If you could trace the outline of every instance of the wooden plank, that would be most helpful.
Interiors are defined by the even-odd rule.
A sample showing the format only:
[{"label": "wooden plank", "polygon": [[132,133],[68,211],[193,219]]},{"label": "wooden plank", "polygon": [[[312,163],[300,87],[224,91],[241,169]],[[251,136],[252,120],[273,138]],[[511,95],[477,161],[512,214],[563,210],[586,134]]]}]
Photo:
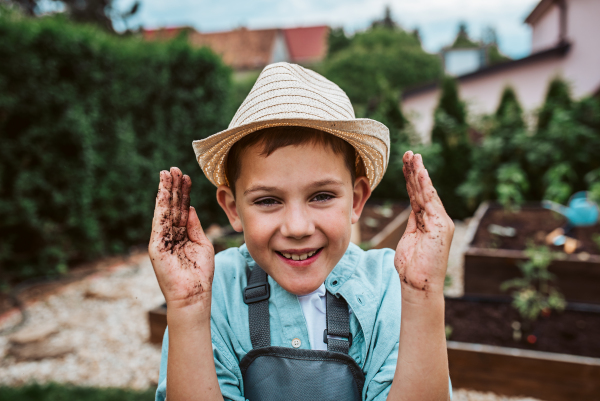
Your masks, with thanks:
[{"label": "wooden plank", "polygon": [[410,206],[409,206],[395,218],[380,232],[371,239],[371,249],[378,249],[387,248],[396,249],[397,245],[405,231],[410,214],[412,210]]},{"label": "wooden plank", "polygon": [[[492,295],[507,295],[499,289],[503,282],[521,276],[518,264],[527,259],[524,252],[520,250],[479,248],[472,245],[480,226],[480,222],[489,210],[501,207],[484,201],[479,207],[469,224],[466,235],[466,242],[469,246],[464,253],[464,287],[465,295],[475,295],[479,296]],[[600,304],[600,292],[597,287],[600,283],[600,255],[593,255],[585,254],[585,259],[579,254],[563,255],[560,260],[553,261],[548,270],[557,276],[556,283],[568,302],[575,302]],[[522,205],[522,209],[541,209],[538,203]]]},{"label": "wooden plank", "polygon": [[465,240],[464,242],[470,246],[472,245],[473,241],[481,220],[489,208],[490,204],[486,201],[487,202],[482,202],[469,222],[465,236]]},{"label": "wooden plank", "polygon": [[[522,251],[508,250],[490,250],[474,248],[469,248],[464,255],[464,281],[465,294],[472,295],[507,295],[500,290],[501,283],[510,279],[521,276],[518,264],[527,259]],[[600,262],[597,255],[591,255],[587,261],[581,261],[574,255],[570,255],[562,260],[554,260],[549,267],[549,271],[556,275],[556,284],[567,300],[571,302],[578,302],[600,304],[600,292],[597,287],[600,282]]]},{"label": "wooden plank", "polygon": [[160,306],[148,312],[148,317],[149,323],[150,333],[149,342],[156,344],[162,344],[163,336],[167,326],[167,310],[166,306]]},{"label": "wooden plank", "polygon": [[468,388],[480,391],[488,391],[509,396],[525,396],[538,398],[548,401],[596,401],[600,399],[600,358],[593,358],[493,346],[448,341],[448,353],[451,378],[454,388]]}]

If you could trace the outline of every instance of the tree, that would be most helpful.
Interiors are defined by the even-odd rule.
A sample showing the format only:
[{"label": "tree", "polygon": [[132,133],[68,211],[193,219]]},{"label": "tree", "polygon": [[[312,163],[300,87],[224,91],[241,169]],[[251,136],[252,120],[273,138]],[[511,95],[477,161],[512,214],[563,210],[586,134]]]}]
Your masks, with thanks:
[{"label": "tree", "polygon": [[385,7],[384,15],[383,19],[379,20],[373,21],[371,25],[372,28],[379,27],[381,27],[389,29],[394,29],[398,27],[398,25],[393,19],[391,15],[391,10],[389,6],[389,5]]},{"label": "tree", "polygon": [[487,58],[487,64],[491,65],[511,60],[511,58],[506,56],[500,52],[498,42],[497,34],[495,28],[489,26],[484,29],[482,37],[482,43],[486,46]]},{"label": "tree", "polygon": [[[127,20],[138,12],[141,3],[137,0],[129,9],[124,12],[118,10],[115,6],[115,0],[51,0],[52,2],[63,4],[66,10],[66,14],[74,21],[84,23],[91,23],[97,25],[110,32],[114,32],[113,21],[117,20],[127,25]],[[44,4],[44,0],[7,0],[18,5],[27,15],[34,16],[42,12]]]},{"label": "tree", "polygon": [[527,136],[521,108],[515,92],[512,87],[508,86],[503,91],[497,110],[494,115],[487,119],[487,127],[481,144],[473,149],[467,178],[459,188],[459,193],[471,208],[476,207],[478,203],[484,200],[498,199],[507,208],[517,208],[526,198],[529,187],[523,143]]},{"label": "tree", "polygon": [[460,22],[458,28],[458,32],[454,42],[451,48],[476,48],[480,46],[479,44],[471,40],[468,34],[467,30],[467,26],[465,22]]},{"label": "tree", "polygon": [[600,199],[600,160],[597,156],[600,152],[600,102],[593,98],[586,98],[576,102],[571,99],[567,82],[555,78],[549,85],[546,101],[538,112],[538,125],[532,129],[528,129],[523,118],[523,113],[513,88],[505,88],[498,108],[493,115],[482,118],[483,142],[473,149],[467,179],[459,188],[459,193],[471,208],[484,200],[498,200],[507,208],[515,208],[525,200],[536,201],[547,199],[564,204],[575,191],[588,190]]},{"label": "tree", "polygon": [[464,103],[459,99],[457,83],[452,77],[445,77],[442,82],[440,101],[435,111],[434,118],[435,123],[432,132],[432,143],[440,147],[440,156],[444,164],[442,168],[435,172],[433,179],[439,194],[449,215],[454,218],[462,218],[469,215],[469,211],[457,193],[458,186],[465,180],[469,166],[469,159],[471,151],[471,145],[467,133],[468,127],[466,123],[466,111]]},{"label": "tree", "polygon": [[537,126],[534,134],[530,140],[527,156],[534,199],[539,199],[543,198],[565,203],[573,192],[586,189],[589,183],[585,179],[587,173],[600,167],[600,160],[598,156],[600,152],[600,111],[597,101],[592,99],[584,99],[578,102],[572,100],[568,83],[559,77],[550,82],[545,102],[539,112]]},{"label": "tree", "polygon": [[361,116],[361,108],[366,109],[366,105],[373,99],[379,97],[381,87],[378,81],[382,76],[393,91],[400,91],[407,87],[434,80],[440,76],[442,72],[441,61],[437,56],[427,53],[423,50],[419,41],[414,35],[399,28],[391,29],[380,27],[376,27],[356,34],[349,40],[349,44],[340,50],[330,53],[323,64],[323,73],[326,77],[339,85],[348,95]]},{"label": "tree", "polygon": [[347,48],[350,44],[350,40],[345,33],[344,29],[341,27],[335,28],[330,29],[328,39],[328,57],[329,57],[343,49]]}]

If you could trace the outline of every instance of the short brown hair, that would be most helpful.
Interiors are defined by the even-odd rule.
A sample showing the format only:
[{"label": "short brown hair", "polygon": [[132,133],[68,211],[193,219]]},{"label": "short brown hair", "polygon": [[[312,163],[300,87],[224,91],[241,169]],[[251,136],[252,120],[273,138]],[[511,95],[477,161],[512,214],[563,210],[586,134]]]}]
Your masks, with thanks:
[{"label": "short brown hair", "polygon": [[357,174],[356,169],[356,151],[348,142],[336,136],[314,128],[294,126],[279,126],[259,130],[244,137],[235,143],[230,150],[227,157],[226,166],[226,177],[235,198],[235,183],[240,176],[241,162],[240,156],[244,150],[256,144],[260,144],[262,148],[260,155],[266,157],[270,155],[278,149],[288,146],[296,146],[308,144],[316,145],[327,146],[336,154],[344,156],[345,163],[351,174],[352,183],[354,182]]}]

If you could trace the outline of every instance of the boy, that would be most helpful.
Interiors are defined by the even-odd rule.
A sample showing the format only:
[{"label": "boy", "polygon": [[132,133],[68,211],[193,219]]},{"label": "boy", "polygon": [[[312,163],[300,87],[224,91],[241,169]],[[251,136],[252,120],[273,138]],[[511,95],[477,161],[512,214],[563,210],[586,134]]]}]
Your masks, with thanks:
[{"label": "boy", "polygon": [[389,134],[386,127],[376,121],[355,118],[346,93],[320,75],[296,65],[277,63],[265,68],[227,130],[193,144],[197,158],[207,178],[217,186],[217,199],[235,230],[244,233],[245,245],[215,254],[189,201],[191,179],[176,168],[161,172],[149,252],[157,278],[168,305],[168,329],[164,340],[157,400],[217,400],[323,399],[404,400],[448,400],[450,395],[444,325],[443,285],[453,228],[419,156],[407,151],[402,161],[412,208],[407,229],[396,249],[364,251],[350,243],[351,225],[357,222],[367,199],[385,171],[389,155]]}]

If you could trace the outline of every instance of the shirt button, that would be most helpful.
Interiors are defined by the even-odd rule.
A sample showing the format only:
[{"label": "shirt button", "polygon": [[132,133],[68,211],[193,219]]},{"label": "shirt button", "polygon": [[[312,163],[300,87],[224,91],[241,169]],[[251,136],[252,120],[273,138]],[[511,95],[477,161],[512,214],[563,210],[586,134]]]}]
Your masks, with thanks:
[{"label": "shirt button", "polygon": [[294,348],[299,348],[301,345],[301,340],[297,338],[294,338],[291,343]]}]

